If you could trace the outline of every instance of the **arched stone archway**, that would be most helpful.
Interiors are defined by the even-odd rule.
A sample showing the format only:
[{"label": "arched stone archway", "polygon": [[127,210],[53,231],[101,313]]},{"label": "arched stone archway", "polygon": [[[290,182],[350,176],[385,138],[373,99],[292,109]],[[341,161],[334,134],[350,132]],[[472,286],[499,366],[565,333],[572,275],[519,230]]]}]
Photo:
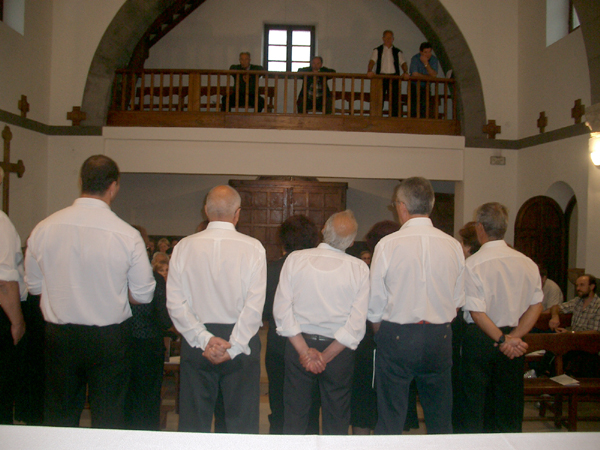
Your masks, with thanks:
[{"label": "arched stone archway", "polygon": [[[467,43],[457,25],[439,0],[390,0],[412,19],[429,41],[435,44],[436,52],[444,65],[453,69],[457,82],[461,127],[466,137],[481,137],[481,127],[486,121],[485,107],[481,82],[475,61]],[[110,101],[112,79],[116,69],[125,67],[130,60],[136,46],[148,28],[176,0],[126,0],[105,32],[98,46],[90,67],[82,101],[82,108],[88,115],[83,125],[104,126]],[[600,79],[600,56],[590,51],[598,46],[592,45],[598,38],[598,27],[594,26],[600,19],[594,6],[595,0],[575,0],[581,22],[588,55],[592,85],[592,99],[595,103],[600,100],[600,89],[596,96],[593,80]]]}]

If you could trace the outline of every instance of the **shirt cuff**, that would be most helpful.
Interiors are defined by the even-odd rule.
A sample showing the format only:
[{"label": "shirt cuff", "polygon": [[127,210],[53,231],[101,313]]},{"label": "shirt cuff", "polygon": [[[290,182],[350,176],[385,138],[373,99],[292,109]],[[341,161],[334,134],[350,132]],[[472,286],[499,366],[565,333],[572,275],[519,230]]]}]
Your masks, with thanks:
[{"label": "shirt cuff", "polygon": [[466,296],[466,299],[464,308],[468,311],[483,312],[487,312],[485,301],[479,299],[479,298],[468,296]]},{"label": "shirt cuff", "polygon": [[334,334],[335,339],[340,343],[346,347],[350,348],[352,350],[356,349],[360,341],[355,337],[349,333],[346,329],[342,327],[337,330]]},{"label": "shirt cuff", "polygon": [[302,331],[299,325],[297,324],[287,329],[283,329],[280,327],[277,328],[277,334],[284,337],[292,337],[302,333]]}]

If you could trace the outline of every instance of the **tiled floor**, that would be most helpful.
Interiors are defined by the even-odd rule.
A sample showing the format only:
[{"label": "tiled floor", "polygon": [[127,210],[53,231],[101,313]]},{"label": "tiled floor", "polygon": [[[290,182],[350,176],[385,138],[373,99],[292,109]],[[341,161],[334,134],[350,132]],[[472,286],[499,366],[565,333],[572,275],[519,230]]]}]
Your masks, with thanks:
[{"label": "tiled floor", "polygon": [[[523,423],[523,432],[567,432],[566,428],[556,429],[551,419],[539,420],[538,410],[533,402],[526,402],[525,407],[525,419]],[[590,402],[579,402],[578,409],[578,431],[600,431],[600,403]],[[166,416],[166,425],[163,431],[177,431],[179,415],[175,413],[175,386],[173,380],[165,380],[166,391],[163,401],[163,412]],[[268,397],[268,382],[263,362],[261,378],[260,423],[259,434],[268,434],[269,430],[268,416],[270,412]],[[422,408],[418,404],[418,413],[420,421],[420,427],[404,434],[425,434],[426,430],[424,425]],[[82,415],[81,426],[90,426],[89,410],[85,410]],[[264,355],[266,332],[261,331],[261,335],[263,354],[261,359],[264,363]],[[586,421],[585,417],[597,419],[593,421]],[[565,415],[567,409],[565,404],[563,410]],[[552,417],[551,413],[547,413],[547,417]]]}]

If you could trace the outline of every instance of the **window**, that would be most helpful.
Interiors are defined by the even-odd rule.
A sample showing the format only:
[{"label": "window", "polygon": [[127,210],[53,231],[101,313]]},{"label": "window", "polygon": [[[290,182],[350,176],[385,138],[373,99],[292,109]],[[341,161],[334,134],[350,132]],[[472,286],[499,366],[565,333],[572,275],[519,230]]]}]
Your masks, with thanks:
[{"label": "window", "polygon": [[579,27],[580,25],[579,19],[577,14],[573,0],[570,0],[569,3],[570,3],[569,8],[569,33],[573,31]]},{"label": "window", "polygon": [[308,66],[311,60],[315,55],[315,26],[267,25],[265,25],[264,47],[264,67],[269,71],[297,71],[299,68]]}]

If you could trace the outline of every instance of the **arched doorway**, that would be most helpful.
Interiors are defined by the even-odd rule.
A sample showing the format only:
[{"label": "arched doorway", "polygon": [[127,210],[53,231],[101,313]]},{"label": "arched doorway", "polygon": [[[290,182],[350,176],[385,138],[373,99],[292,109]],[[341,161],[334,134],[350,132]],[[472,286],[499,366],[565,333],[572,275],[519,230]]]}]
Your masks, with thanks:
[{"label": "arched doorway", "polygon": [[515,248],[531,258],[537,263],[545,266],[548,271],[548,277],[556,282],[566,294],[567,282],[567,252],[566,248],[567,238],[567,232],[565,216],[559,204],[552,198],[545,196],[537,196],[526,201],[520,209],[516,219],[514,244]]}]

